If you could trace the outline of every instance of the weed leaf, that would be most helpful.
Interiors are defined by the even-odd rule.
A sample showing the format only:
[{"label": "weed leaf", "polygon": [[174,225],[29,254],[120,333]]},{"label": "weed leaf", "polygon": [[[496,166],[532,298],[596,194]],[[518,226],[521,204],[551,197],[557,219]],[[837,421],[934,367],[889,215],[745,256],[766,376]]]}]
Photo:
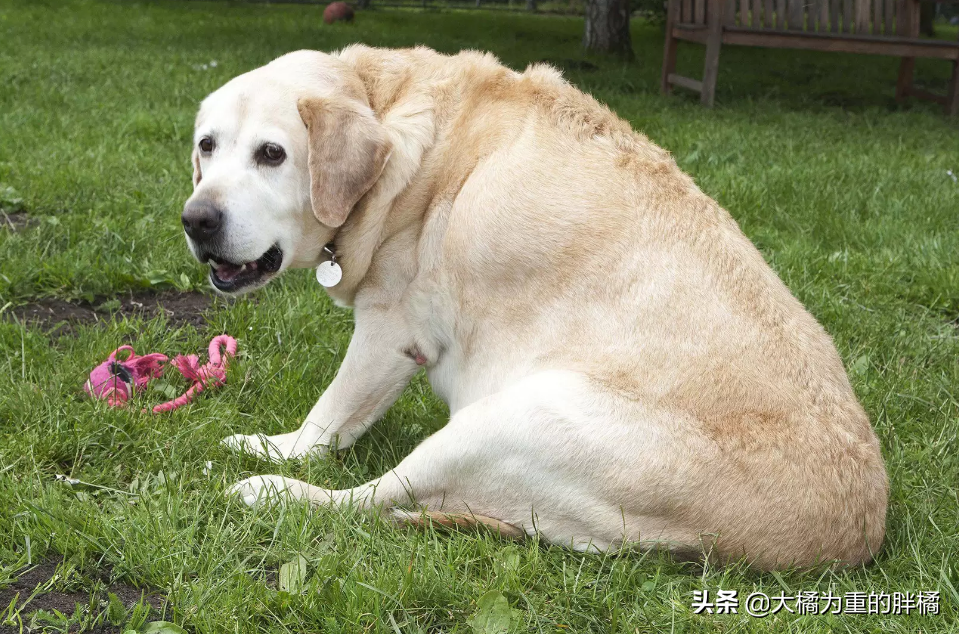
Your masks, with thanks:
[{"label": "weed leaf", "polygon": [[512,612],[507,599],[502,593],[496,590],[491,590],[477,600],[477,610],[468,621],[475,634],[506,634],[510,628]]},{"label": "weed leaf", "polygon": [[870,357],[867,355],[862,355],[856,359],[851,368],[853,374],[858,375],[862,375],[866,373],[870,366]]},{"label": "weed leaf", "polygon": [[141,634],[186,634],[186,631],[182,628],[172,623],[163,621],[155,621],[146,624]]}]

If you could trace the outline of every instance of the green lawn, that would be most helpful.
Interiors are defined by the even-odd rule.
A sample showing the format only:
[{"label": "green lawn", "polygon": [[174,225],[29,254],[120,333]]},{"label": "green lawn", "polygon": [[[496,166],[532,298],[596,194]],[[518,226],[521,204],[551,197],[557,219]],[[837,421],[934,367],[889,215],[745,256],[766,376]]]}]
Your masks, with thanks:
[{"label": "green lawn", "polygon": [[[579,19],[499,13],[379,11],[360,14],[355,25],[323,26],[320,7],[229,3],[5,0],[0,6],[0,205],[13,220],[0,231],[0,597],[7,597],[37,562],[54,563],[31,604],[0,605],[0,633],[29,626],[67,632],[164,619],[196,632],[483,632],[477,601],[491,590],[509,602],[513,631],[559,632],[952,631],[959,616],[959,331],[959,182],[959,126],[929,103],[893,103],[897,59],[727,48],[722,54],[716,110],[703,110],[692,94],[658,95],[662,40],[659,26],[634,25],[634,64],[582,57]],[[189,148],[195,107],[203,96],[237,74],[296,48],[334,49],[356,40],[389,47],[424,43],[440,50],[487,48],[516,69],[543,59],[563,66],[567,75],[675,155],[681,166],[732,213],[785,281],[833,336],[881,439],[892,485],[886,544],[875,563],[861,571],[766,574],[677,563],[662,554],[581,555],[531,542],[511,545],[483,535],[409,531],[363,516],[293,507],[253,512],[223,495],[227,485],[250,474],[274,471],[333,487],[351,486],[383,473],[446,420],[447,412],[420,376],[371,433],[342,455],[273,467],[223,451],[217,442],[230,433],[295,429],[335,372],[351,334],[351,314],[333,307],[307,270],[292,273],[250,298],[212,304],[200,329],[161,317],[123,317],[54,331],[19,320],[24,305],[46,298],[92,302],[108,314],[118,295],[147,287],[205,290],[204,270],[189,258],[177,216],[190,190]],[[238,336],[241,352],[227,386],[172,414],[157,416],[109,409],[84,398],[81,387],[90,369],[121,343],[168,354],[202,351],[212,335],[225,331]],[[940,591],[941,615],[748,616],[692,614],[692,592],[705,588],[794,595],[801,591]],[[107,599],[107,584],[134,585],[156,595],[157,611]],[[307,561],[304,593],[280,591],[278,567],[301,556]],[[919,62],[919,82],[942,93],[948,79],[947,63]],[[680,72],[699,76],[703,49],[681,47]],[[56,594],[87,598],[75,609],[32,611]],[[61,473],[109,488],[78,493],[53,479]],[[156,388],[143,401],[166,400]]]}]

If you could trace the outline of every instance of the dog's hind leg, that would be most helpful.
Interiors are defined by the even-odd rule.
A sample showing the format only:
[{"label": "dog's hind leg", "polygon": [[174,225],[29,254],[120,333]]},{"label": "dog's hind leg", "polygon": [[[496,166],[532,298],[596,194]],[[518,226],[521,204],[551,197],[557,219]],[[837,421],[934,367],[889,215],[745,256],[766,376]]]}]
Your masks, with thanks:
[{"label": "dog's hind leg", "polygon": [[426,509],[434,518],[463,516],[493,520],[524,534],[540,533],[546,540],[580,550],[602,550],[625,539],[660,540],[698,545],[698,536],[679,530],[656,511],[670,505],[663,500],[676,480],[668,472],[678,446],[655,413],[642,405],[610,395],[577,373],[551,371],[534,375],[505,390],[479,400],[455,413],[448,425],[424,441],[395,468],[382,477],[352,489],[328,490],[278,476],[257,476],[238,483],[233,490],[250,504],[271,496],[305,500],[321,505],[346,505],[384,510],[396,507],[412,509],[407,519]]}]

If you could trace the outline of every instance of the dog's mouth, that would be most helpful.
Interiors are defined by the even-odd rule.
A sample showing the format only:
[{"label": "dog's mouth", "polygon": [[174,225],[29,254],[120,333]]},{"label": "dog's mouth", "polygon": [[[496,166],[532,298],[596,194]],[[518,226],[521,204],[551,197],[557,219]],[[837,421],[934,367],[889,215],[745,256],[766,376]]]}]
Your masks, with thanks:
[{"label": "dog's mouth", "polygon": [[210,279],[215,288],[226,293],[232,293],[264,284],[280,269],[283,259],[283,253],[278,245],[274,245],[256,260],[240,264],[231,263],[216,256],[211,256],[207,258],[211,268],[210,273]]}]

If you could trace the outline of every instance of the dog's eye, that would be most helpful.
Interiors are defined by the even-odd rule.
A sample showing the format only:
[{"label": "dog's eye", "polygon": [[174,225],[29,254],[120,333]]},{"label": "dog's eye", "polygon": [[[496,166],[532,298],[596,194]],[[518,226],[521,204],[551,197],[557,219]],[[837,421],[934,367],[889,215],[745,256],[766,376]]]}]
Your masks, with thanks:
[{"label": "dog's eye", "polygon": [[211,153],[214,148],[214,144],[213,140],[209,137],[204,137],[200,139],[198,145],[199,149],[202,153],[207,154]]},{"label": "dog's eye", "polygon": [[278,165],[283,162],[286,156],[284,149],[279,145],[272,143],[266,143],[260,147],[257,153],[258,162],[265,163],[271,165]]}]

